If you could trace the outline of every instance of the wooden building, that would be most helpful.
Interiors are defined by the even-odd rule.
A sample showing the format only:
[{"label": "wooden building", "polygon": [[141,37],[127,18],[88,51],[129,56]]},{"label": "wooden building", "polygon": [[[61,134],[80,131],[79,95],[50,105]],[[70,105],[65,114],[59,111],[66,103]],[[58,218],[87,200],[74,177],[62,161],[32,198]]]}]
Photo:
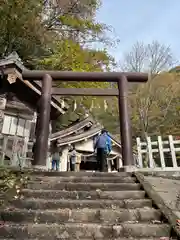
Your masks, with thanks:
[{"label": "wooden building", "polygon": [[[94,140],[100,133],[103,128],[104,127],[95,121],[90,117],[88,117],[83,120],[61,131],[51,134],[51,141],[58,140],[59,147],[62,149],[62,154],[61,158],[60,171],[69,171],[69,166],[68,161],[69,163],[68,154],[69,146],[73,144],[78,152],[77,171],[82,170],[89,170],[91,171],[96,170],[96,156],[94,152]],[[121,144],[110,135],[112,143],[112,149],[111,153],[108,157],[108,167],[109,171],[118,170],[122,166]]]},{"label": "wooden building", "polygon": [[[21,60],[18,55],[14,52],[5,59],[0,60],[0,145],[1,165],[9,165],[14,166],[21,165],[22,167],[30,165],[31,155],[29,159],[27,156],[28,150],[28,142],[34,140],[35,135],[35,131],[37,116],[37,109],[38,103],[41,93],[41,83],[37,81],[31,82],[23,80],[21,76],[22,72],[25,68]],[[68,106],[63,100],[52,97],[51,106],[51,116],[50,129],[52,129],[53,125],[57,118],[59,116],[66,113]]]}]

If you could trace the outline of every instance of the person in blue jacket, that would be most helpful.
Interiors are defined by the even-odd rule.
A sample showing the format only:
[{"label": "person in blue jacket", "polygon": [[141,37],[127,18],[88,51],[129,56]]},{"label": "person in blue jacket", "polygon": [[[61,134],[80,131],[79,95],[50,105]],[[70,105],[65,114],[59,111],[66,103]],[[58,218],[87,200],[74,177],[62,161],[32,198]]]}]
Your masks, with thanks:
[{"label": "person in blue jacket", "polygon": [[94,150],[97,150],[97,165],[98,165],[97,169],[102,172],[107,172],[108,170],[107,160],[107,156],[111,151],[111,139],[107,131],[108,130],[103,129],[101,132],[100,136],[97,139],[94,146]]}]

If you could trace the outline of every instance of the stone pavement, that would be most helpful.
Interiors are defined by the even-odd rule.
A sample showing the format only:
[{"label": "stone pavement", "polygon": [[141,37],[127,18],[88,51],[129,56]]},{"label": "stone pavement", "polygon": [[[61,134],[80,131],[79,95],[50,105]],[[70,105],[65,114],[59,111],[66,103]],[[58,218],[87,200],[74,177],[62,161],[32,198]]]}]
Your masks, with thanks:
[{"label": "stone pavement", "polygon": [[177,225],[177,220],[180,224],[180,172],[145,172],[147,173],[142,173],[136,174],[144,189],[147,193],[148,195],[154,202],[162,212],[164,215],[168,220],[175,231],[175,234],[171,234],[172,238],[168,238],[171,239],[180,239],[180,227],[178,223]]},{"label": "stone pavement", "polygon": [[163,177],[147,176],[145,176],[145,180],[147,180],[152,186],[157,193],[162,197],[164,201],[167,206],[178,214],[180,219],[180,180],[172,179],[172,176],[171,179]]}]

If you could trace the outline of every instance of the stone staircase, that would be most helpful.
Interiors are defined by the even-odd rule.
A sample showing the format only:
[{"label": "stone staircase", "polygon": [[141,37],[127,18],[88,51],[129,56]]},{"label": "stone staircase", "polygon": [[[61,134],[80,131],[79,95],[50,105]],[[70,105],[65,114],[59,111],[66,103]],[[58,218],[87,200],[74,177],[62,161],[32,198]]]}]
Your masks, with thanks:
[{"label": "stone staircase", "polygon": [[136,179],[127,173],[101,173],[81,172],[77,173],[65,172],[58,173],[54,172],[40,172],[33,175],[30,180],[26,189],[22,191],[23,196],[20,199],[12,200],[9,207],[1,212],[1,217],[5,222],[0,227],[0,239],[15,239],[24,240],[28,239],[51,240],[55,239],[72,240],[118,240],[137,239],[141,240],[160,239],[160,237],[166,237],[170,236],[171,228],[164,219],[160,211],[154,207],[151,200],[145,197],[145,193],[141,188],[140,184],[136,182]]}]

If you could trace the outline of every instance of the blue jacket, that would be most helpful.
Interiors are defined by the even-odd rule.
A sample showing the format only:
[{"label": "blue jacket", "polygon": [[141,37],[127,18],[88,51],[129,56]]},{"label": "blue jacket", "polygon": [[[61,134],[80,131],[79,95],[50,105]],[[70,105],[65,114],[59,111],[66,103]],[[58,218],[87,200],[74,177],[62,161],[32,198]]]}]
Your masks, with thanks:
[{"label": "blue jacket", "polygon": [[106,142],[107,147],[107,151],[110,152],[111,152],[112,148],[111,139],[109,135],[107,133],[107,144]]},{"label": "blue jacket", "polygon": [[100,135],[97,139],[94,147],[95,149],[98,148],[102,148],[106,150],[108,152],[112,151],[111,150],[111,139],[109,135],[106,133],[104,133]]}]

